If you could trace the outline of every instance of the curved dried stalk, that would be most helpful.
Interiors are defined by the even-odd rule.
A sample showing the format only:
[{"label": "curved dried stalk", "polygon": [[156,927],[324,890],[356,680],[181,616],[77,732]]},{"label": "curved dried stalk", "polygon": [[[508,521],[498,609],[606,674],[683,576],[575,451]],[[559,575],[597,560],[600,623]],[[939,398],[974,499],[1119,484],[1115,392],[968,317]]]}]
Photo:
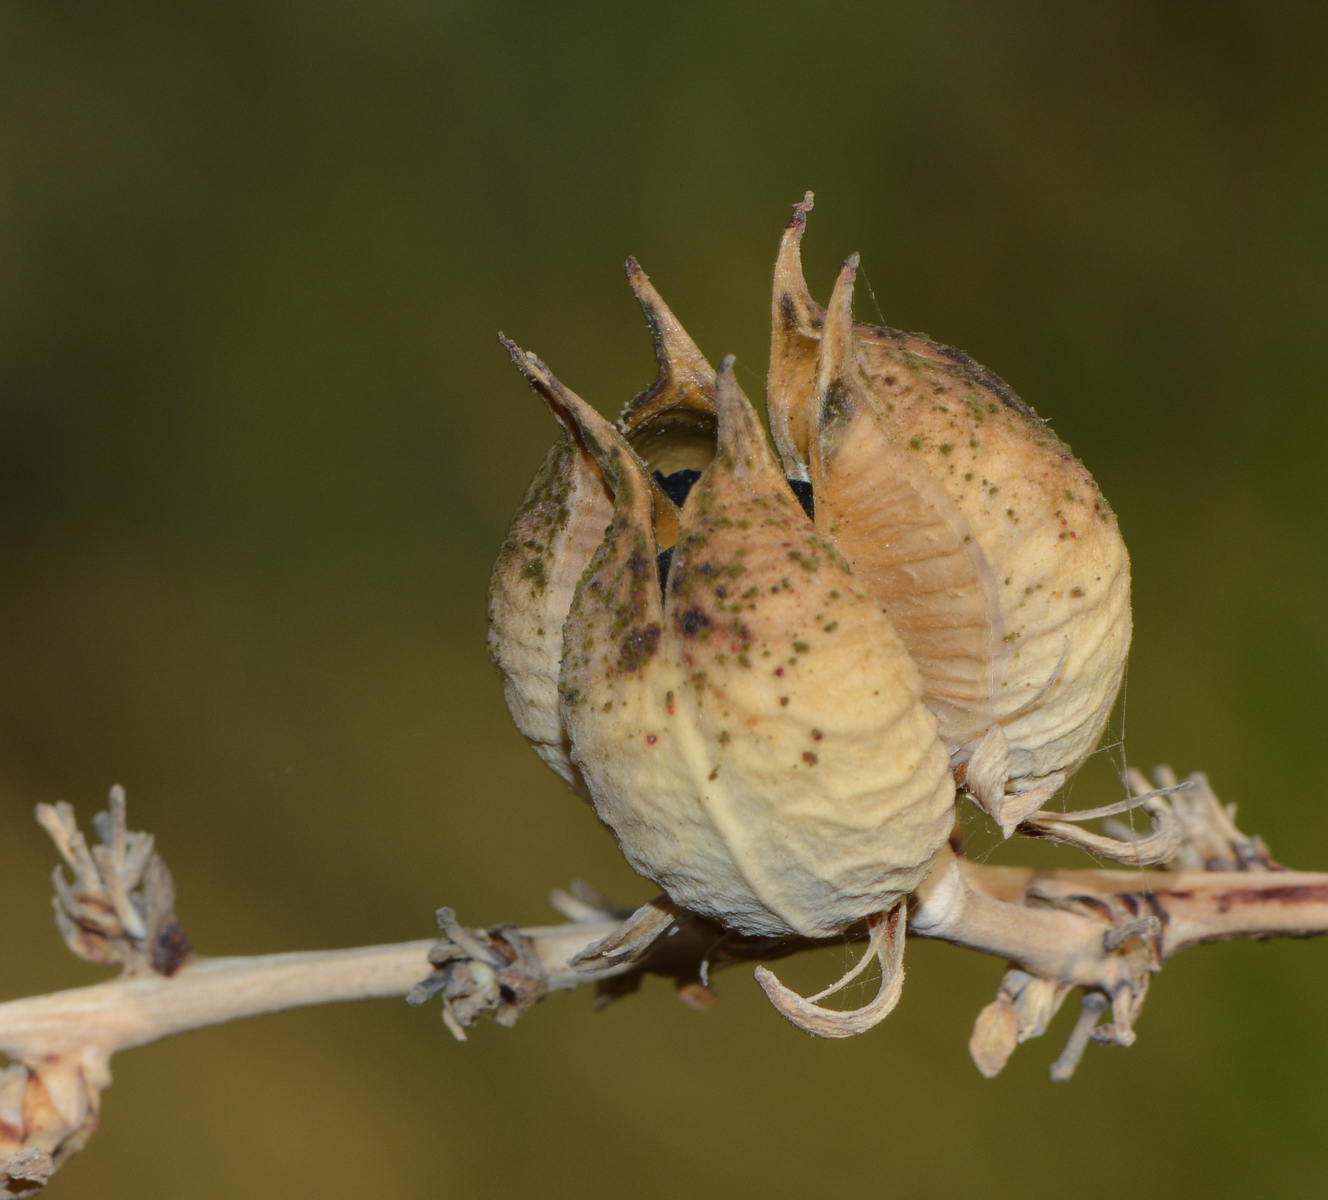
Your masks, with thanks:
[{"label": "curved dried stalk", "polygon": [[[815,1036],[830,1038],[845,1038],[865,1032],[885,1019],[898,1004],[904,979],[903,960],[908,902],[904,901],[887,913],[877,913],[868,918],[869,944],[859,961],[839,979],[814,996],[804,998],[782,984],[773,972],[763,966],[756,967],[755,978],[776,1010],[796,1027]],[[842,990],[858,977],[874,959],[879,963],[881,976],[877,994],[868,1004],[858,1009],[840,1010],[825,1008],[815,1002]]]},{"label": "curved dried stalk", "polygon": [[[1184,839],[1183,827],[1165,798],[1193,786],[1189,781],[1151,789],[1139,772],[1126,772],[1125,781],[1135,795],[1125,800],[1095,809],[1064,812],[1035,811],[1021,819],[1017,829],[1025,835],[1084,850],[1099,857],[1133,866],[1162,865],[1176,858]],[[1150,818],[1151,833],[1140,837],[1131,828],[1112,823],[1107,834],[1098,834],[1079,828],[1079,823],[1118,815],[1141,808]]]}]

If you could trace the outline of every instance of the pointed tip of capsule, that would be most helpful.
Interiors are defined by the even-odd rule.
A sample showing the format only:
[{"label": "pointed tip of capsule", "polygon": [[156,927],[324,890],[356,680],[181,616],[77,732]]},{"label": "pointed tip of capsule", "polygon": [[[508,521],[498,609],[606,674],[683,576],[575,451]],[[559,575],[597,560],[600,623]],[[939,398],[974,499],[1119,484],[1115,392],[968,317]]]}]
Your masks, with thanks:
[{"label": "pointed tip of capsule", "polygon": [[715,462],[723,465],[737,474],[753,476],[782,495],[787,489],[783,475],[766,439],[764,428],[759,416],[737,381],[735,371],[736,357],[730,354],[722,360],[717,377],[716,390],[716,407],[718,419],[718,451]]},{"label": "pointed tip of capsule", "polygon": [[790,230],[797,230],[800,234],[806,223],[806,215],[814,206],[814,193],[809,189],[805,194],[803,200],[794,205],[794,210],[787,227]]},{"label": "pointed tip of capsule", "polygon": [[853,300],[856,278],[860,263],[860,255],[855,251],[845,259],[838,274],[826,312],[826,322],[822,334],[822,341],[833,338],[848,342],[855,336],[853,328]]},{"label": "pointed tip of capsule", "polygon": [[[640,265],[633,255],[625,259],[624,268],[629,284],[644,309],[649,305],[663,305],[663,301]],[[647,309],[647,321],[651,318]]]},{"label": "pointed tip of capsule", "polygon": [[616,498],[626,484],[634,482],[641,485],[639,493],[653,515],[655,534],[660,546],[672,546],[677,534],[676,507],[628,445],[619,430],[591,405],[562,384],[547,366],[534,354],[523,350],[500,332],[500,341],[531,386],[543,399],[556,419],[576,437],[595,460]]},{"label": "pointed tip of capsule", "polygon": [[654,383],[625,406],[619,422],[629,425],[649,419],[651,415],[676,407],[686,407],[710,413],[715,376],[713,368],[661,296],[635,258],[628,256],[625,265],[627,278],[640,304],[653,338],[659,371]]},{"label": "pointed tip of capsule", "polygon": [[[844,260],[839,271],[826,312],[825,323],[822,332],[822,358],[825,354],[825,343],[827,339],[834,339],[849,345],[855,336],[853,326],[853,302],[856,279],[860,264],[860,255],[855,251]],[[843,354],[842,348],[837,348],[835,353]]]},{"label": "pointed tip of capsule", "polygon": [[800,269],[800,242],[805,231],[807,214],[814,206],[811,192],[808,192],[804,200],[795,205],[792,216],[786,225],[781,241],[777,270],[784,265],[792,266],[796,262]]},{"label": "pointed tip of capsule", "polygon": [[793,214],[782,236],[773,279],[770,369],[767,390],[767,402],[772,432],[787,475],[802,480],[808,479],[806,394],[826,313],[812,299],[804,277],[800,248],[807,215],[815,202],[811,191],[794,208]]},{"label": "pointed tip of capsule", "polygon": [[557,385],[557,380],[545,364],[534,354],[523,349],[501,331],[497,334],[499,342],[507,352],[512,362],[534,388],[542,392]]},{"label": "pointed tip of capsule", "polygon": [[748,432],[749,416],[754,417],[754,411],[737,382],[735,372],[736,355],[728,354],[721,360],[716,382],[716,406],[718,417],[718,438],[720,447],[736,452],[747,439],[744,435]]},{"label": "pointed tip of capsule", "polygon": [[716,405],[722,430],[725,425],[732,425],[734,416],[743,409],[754,410],[737,381],[735,372],[736,356],[729,353],[721,361],[716,381]]},{"label": "pointed tip of capsule", "polygon": [[674,314],[634,257],[628,256],[625,265],[627,278],[640,304],[654,339],[656,356],[660,369],[661,381],[687,375],[699,382],[710,384],[715,380],[713,368]]},{"label": "pointed tip of capsule", "polygon": [[508,353],[511,360],[535,392],[541,396],[556,418],[564,425],[573,424],[584,429],[584,422],[579,414],[584,410],[594,411],[588,404],[564,385],[544,362],[534,353],[523,349],[513,341],[500,332],[498,336],[500,343]]},{"label": "pointed tip of capsule", "polygon": [[794,213],[782,236],[776,263],[772,301],[773,335],[777,342],[797,337],[816,338],[823,317],[823,310],[812,299],[806,283],[801,260],[800,242],[805,229],[807,212],[813,207],[813,194],[809,191],[803,201],[794,206]]},{"label": "pointed tip of capsule", "polygon": [[836,390],[844,401],[849,393],[856,394],[858,389],[856,377],[848,368],[856,355],[858,340],[853,318],[853,294],[860,257],[856,252],[846,258],[841,267],[828,305],[816,363],[815,390],[823,399],[837,380],[842,386]]},{"label": "pointed tip of capsule", "polygon": [[596,422],[604,419],[585,401],[565,387],[542,360],[532,352],[526,351],[500,332],[499,340],[514,364],[536,393],[540,395],[559,423],[576,432],[597,457],[604,438],[592,436],[599,433]]},{"label": "pointed tip of capsule", "polygon": [[537,355],[524,350],[500,332],[499,339],[514,363],[535,392],[540,395],[557,421],[579,438],[585,447],[600,463],[601,468],[609,473],[606,459],[625,447],[608,421],[586,401],[566,387]]}]

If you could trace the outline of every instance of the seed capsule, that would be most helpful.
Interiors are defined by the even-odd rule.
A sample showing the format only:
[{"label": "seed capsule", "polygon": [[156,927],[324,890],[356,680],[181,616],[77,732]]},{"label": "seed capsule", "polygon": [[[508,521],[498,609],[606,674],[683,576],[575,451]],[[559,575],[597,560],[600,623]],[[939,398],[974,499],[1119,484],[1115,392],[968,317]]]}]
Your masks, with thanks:
[{"label": "seed capsule", "polygon": [[[532,356],[503,339],[513,359],[564,429],[513,522],[492,582],[490,642],[516,723],[544,759],[594,806],[635,868],[661,885],[674,904],[748,935],[828,937],[865,921],[883,976],[877,999],[853,1014],[824,1009],[787,991],[766,971],[757,975],[776,1007],[804,1030],[844,1037],[880,1020],[898,1001],[907,896],[923,882],[952,828],[955,780],[1010,833],[1052,794],[1099,740],[1122,675],[1130,634],[1128,558],[1113,516],[1089,475],[1043,422],[988,370],[924,337],[855,323],[851,309],[857,255],[843,265],[826,310],[809,299],[799,258],[810,192],[786,229],[776,269],[768,405],[780,466],[727,358],[716,375],[634,262],[627,269],[655,337],[660,377],[611,424]],[[668,928],[659,906],[626,928],[634,944]],[[1075,842],[1075,826],[1059,822],[1055,840]]]},{"label": "seed capsule", "polygon": [[941,734],[970,791],[1010,832],[1022,817],[1038,807],[1089,754],[1100,738],[1120,684],[1130,639],[1129,560],[1113,515],[1088,472],[1050,430],[1004,383],[962,353],[923,337],[856,323],[850,312],[856,255],[840,271],[828,311],[810,301],[802,275],[799,246],[811,200],[808,195],[785,232],[776,271],[769,392],[771,423],[787,472],[812,483],[818,529],[848,560],[861,587],[882,604],[918,667]]},{"label": "seed capsule", "polygon": [[[566,622],[560,688],[562,717],[574,758],[598,812],[636,868],[660,884],[677,904],[748,934],[825,936],[893,906],[920,881],[953,824],[953,782],[917,672],[879,606],[861,593],[836,549],[818,536],[774,462],[758,418],[737,386],[727,359],[718,383],[718,452],[678,513],[619,432],[554,378],[536,358],[516,352],[513,356],[551,406],[573,423],[615,497],[612,520],[577,590]],[[657,546],[677,537],[665,599],[661,595]]]},{"label": "seed capsule", "polygon": [[[589,799],[559,713],[557,686],[563,650],[563,627],[577,586],[611,519],[614,501],[594,455],[586,446],[578,425],[565,410],[553,404],[554,416],[565,426],[526,493],[495,566],[489,597],[489,648],[503,678],[506,702],[518,727],[544,761],[577,792]],[[633,259],[628,260],[627,273],[654,336],[659,373],[653,385],[627,405],[618,423],[623,434],[651,466],[665,475],[703,469],[712,458],[715,438],[714,372]]]}]

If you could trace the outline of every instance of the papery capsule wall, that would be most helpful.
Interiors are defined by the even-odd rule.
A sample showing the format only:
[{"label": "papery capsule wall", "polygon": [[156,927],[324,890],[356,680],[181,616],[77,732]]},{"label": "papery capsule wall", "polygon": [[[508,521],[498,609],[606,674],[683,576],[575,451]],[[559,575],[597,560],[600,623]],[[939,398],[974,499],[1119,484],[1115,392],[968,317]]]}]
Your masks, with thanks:
[{"label": "papery capsule wall", "polygon": [[494,569],[489,598],[489,646],[503,679],[505,700],[517,726],[543,760],[574,789],[585,796],[584,784],[570,758],[570,748],[558,710],[557,685],[563,644],[562,629],[576,587],[612,514],[612,500],[597,466],[573,432],[565,429],[549,452],[518,510]]},{"label": "papery capsule wall", "polygon": [[[561,692],[565,727],[598,811],[635,867],[660,884],[677,904],[747,933],[827,935],[892,906],[919,883],[953,824],[953,781],[916,669],[878,605],[858,591],[846,564],[815,531],[779,471],[754,411],[738,389],[729,364],[719,377],[719,451],[687,499],[663,603],[655,556],[657,508],[643,467],[625,446],[608,446],[601,462],[616,491],[614,520],[577,592],[566,628]],[[577,416],[591,426],[598,418],[587,405]],[[603,430],[586,439],[604,445]]]},{"label": "papery capsule wall", "polygon": [[798,253],[811,198],[799,205],[784,238],[776,271],[769,399],[772,425],[788,472],[812,481],[818,528],[843,551],[864,588],[883,605],[922,673],[928,701],[956,764],[964,764],[993,730],[1009,745],[1005,774],[1022,789],[1077,766],[1097,743],[1119,688],[1130,639],[1129,559],[1113,515],[1088,472],[1046,425],[1004,383],[962,353],[923,337],[856,323],[850,312],[856,257],[841,272],[828,311],[809,300]]},{"label": "papery capsule wall", "polygon": [[[489,595],[489,647],[503,679],[505,698],[517,726],[543,760],[579,794],[586,795],[583,779],[570,758],[570,748],[558,706],[557,686],[563,650],[563,630],[576,588],[612,517],[613,501],[594,456],[585,446],[575,420],[553,399],[549,407],[564,428],[525,495],[494,568]],[[667,472],[705,468],[714,452],[714,372],[634,260],[627,260],[627,274],[654,337],[659,373],[655,383],[627,405],[618,423],[622,433],[652,467]],[[530,375],[523,354],[504,340],[518,367]]]}]

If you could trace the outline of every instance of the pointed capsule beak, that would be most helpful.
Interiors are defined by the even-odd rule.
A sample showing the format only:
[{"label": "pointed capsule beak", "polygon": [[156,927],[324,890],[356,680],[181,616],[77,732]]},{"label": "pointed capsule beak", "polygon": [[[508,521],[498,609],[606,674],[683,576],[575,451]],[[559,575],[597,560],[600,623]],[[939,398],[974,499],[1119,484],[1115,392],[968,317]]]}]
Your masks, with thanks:
[{"label": "pointed capsule beak", "polygon": [[564,425],[595,459],[617,504],[631,503],[636,519],[653,523],[655,541],[662,549],[676,542],[678,526],[678,510],[617,429],[589,404],[561,383],[539,358],[500,334],[500,340],[515,364],[546,403],[557,420]]},{"label": "pointed capsule beak", "polygon": [[798,481],[808,481],[808,395],[825,311],[812,300],[803,275],[800,247],[808,213],[814,204],[811,191],[796,207],[782,238],[775,269],[772,297],[772,333],[767,398],[772,433],[787,476]]}]

